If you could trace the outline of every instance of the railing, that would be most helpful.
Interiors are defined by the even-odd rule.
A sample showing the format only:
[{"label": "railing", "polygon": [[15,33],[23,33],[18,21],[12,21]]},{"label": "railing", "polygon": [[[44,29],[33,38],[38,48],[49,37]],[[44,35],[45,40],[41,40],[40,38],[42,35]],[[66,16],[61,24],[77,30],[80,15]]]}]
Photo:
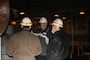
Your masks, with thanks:
[{"label": "railing", "polygon": [[[86,46],[90,45],[90,42],[86,41],[74,41],[72,45],[72,42],[70,42],[70,46],[73,46],[71,45],[76,46],[77,50],[77,53],[79,57],[80,55],[80,48],[82,53],[83,53],[84,46]],[[73,55],[75,52],[74,50],[76,49],[74,48],[71,50],[72,52]]]}]

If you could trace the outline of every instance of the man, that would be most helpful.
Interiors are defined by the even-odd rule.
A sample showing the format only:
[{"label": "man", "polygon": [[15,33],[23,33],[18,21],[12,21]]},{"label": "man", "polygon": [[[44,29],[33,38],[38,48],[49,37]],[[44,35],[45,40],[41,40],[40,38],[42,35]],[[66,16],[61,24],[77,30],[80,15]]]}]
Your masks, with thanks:
[{"label": "man", "polygon": [[21,28],[24,29],[22,31],[15,34],[11,37],[9,41],[6,49],[7,53],[9,56],[13,56],[14,60],[34,60],[34,57],[40,54],[42,50],[41,47],[40,41],[39,41],[38,37],[37,37],[29,32],[30,28],[31,30],[32,23],[30,18],[26,17],[25,17],[21,20],[23,21],[19,24],[21,24]]},{"label": "man", "polygon": [[54,20],[51,25],[52,25],[52,29],[51,32],[53,33],[50,43],[49,43],[47,48],[47,52],[46,56],[47,54],[47,59],[50,60],[66,60],[64,59],[68,57],[68,49],[69,45],[68,47],[68,42],[65,38],[65,35],[63,31],[62,32],[63,25],[63,21],[60,19],[58,18]]},{"label": "man", "polygon": [[8,25],[9,19],[9,0],[0,0],[0,36],[4,33]]},{"label": "man", "polygon": [[[40,29],[32,29],[32,31],[35,35],[40,36],[40,34],[45,36],[49,39],[50,39],[52,34],[51,35],[51,30],[48,25],[48,21],[46,17],[42,17],[42,19],[41,17],[39,21],[40,25]],[[49,40],[46,39],[46,43],[48,44]],[[44,36],[44,38],[45,38],[45,37]]]},{"label": "man", "polygon": [[42,17],[39,22],[40,24],[40,28],[41,26],[40,32],[44,35],[45,35],[50,39],[52,35],[51,32],[51,30],[48,25],[48,21],[47,18],[43,17]]},{"label": "man", "polygon": [[38,36],[39,36],[42,48],[42,51],[40,55],[35,58],[38,60],[47,60],[46,57],[46,52],[47,46],[49,42],[50,36],[51,38],[51,33],[49,27],[48,28],[48,23],[47,18],[43,17],[42,17],[39,22],[40,24],[40,29],[37,29],[37,31],[35,30],[32,31],[35,33],[32,33]]}]

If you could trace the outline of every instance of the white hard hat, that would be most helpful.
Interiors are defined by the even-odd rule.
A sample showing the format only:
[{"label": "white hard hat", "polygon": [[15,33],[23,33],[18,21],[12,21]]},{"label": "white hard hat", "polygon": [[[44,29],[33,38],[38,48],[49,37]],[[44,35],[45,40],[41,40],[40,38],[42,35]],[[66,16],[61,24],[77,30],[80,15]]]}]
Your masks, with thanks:
[{"label": "white hard hat", "polygon": [[51,25],[55,25],[63,28],[63,21],[60,19],[58,18],[54,20],[51,24]]},{"label": "white hard hat", "polygon": [[30,18],[28,17],[24,17],[22,20],[22,22],[20,24],[24,26],[31,26],[32,24],[32,22]]},{"label": "white hard hat", "polygon": [[42,17],[39,22],[40,23],[47,23],[47,19],[48,18]]}]

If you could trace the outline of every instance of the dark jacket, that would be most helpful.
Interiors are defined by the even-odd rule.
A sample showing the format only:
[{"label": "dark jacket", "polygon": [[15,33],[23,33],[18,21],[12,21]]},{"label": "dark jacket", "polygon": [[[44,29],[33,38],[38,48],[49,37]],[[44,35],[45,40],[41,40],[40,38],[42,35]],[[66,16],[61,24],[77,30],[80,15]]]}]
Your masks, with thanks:
[{"label": "dark jacket", "polygon": [[50,60],[56,60],[65,59],[68,55],[69,51],[68,53],[68,46],[69,48],[67,39],[65,39],[65,35],[63,31],[61,30],[59,31],[57,31],[54,35],[53,33],[52,39],[48,45],[47,50],[47,59]]},{"label": "dark jacket", "polygon": [[[50,39],[52,35],[50,29],[48,28],[44,29],[46,30],[38,29],[32,29],[32,32],[37,34],[41,34],[40,33],[44,36],[45,36],[49,39]],[[39,37],[42,49],[42,51],[40,55],[42,56],[46,56],[46,51],[47,47],[48,43],[47,45],[45,37],[43,37],[39,35],[36,35]]]},{"label": "dark jacket", "polygon": [[40,55],[42,56],[46,56],[46,54],[47,44],[44,38],[40,37],[39,37],[42,49],[42,51]]},{"label": "dark jacket", "polygon": [[50,28],[46,28],[45,30],[33,28],[33,30],[32,28],[33,33],[43,33],[41,34],[46,35],[50,40],[52,36],[51,29]]}]

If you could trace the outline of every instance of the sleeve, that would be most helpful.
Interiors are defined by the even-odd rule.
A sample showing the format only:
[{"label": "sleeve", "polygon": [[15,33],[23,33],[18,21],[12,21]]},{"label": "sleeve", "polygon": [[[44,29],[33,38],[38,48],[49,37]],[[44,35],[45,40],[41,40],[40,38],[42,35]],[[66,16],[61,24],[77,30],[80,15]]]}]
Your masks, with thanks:
[{"label": "sleeve", "polygon": [[9,56],[13,56],[14,47],[14,43],[13,39],[15,38],[11,37],[8,41],[6,48],[6,52]]},{"label": "sleeve", "polygon": [[50,52],[51,54],[56,53],[57,53],[57,51],[61,48],[62,42],[60,40],[59,36],[54,36],[55,38],[54,37],[48,46],[49,51],[50,50],[48,53]]},{"label": "sleeve", "polygon": [[36,37],[37,41],[36,39],[35,46],[34,47],[36,48],[35,51],[36,56],[41,54],[42,50],[40,41],[38,37]]}]

